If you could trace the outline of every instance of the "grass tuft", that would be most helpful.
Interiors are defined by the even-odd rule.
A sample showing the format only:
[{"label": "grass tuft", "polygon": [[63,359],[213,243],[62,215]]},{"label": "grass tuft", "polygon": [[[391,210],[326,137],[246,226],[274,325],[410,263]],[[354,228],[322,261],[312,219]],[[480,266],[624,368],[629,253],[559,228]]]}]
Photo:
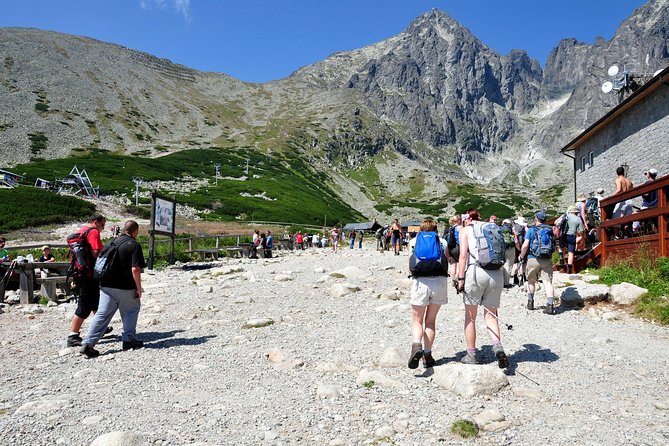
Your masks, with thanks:
[{"label": "grass tuft", "polygon": [[451,432],[464,438],[469,438],[477,436],[479,431],[478,426],[473,422],[468,420],[460,419],[454,422],[451,426]]}]

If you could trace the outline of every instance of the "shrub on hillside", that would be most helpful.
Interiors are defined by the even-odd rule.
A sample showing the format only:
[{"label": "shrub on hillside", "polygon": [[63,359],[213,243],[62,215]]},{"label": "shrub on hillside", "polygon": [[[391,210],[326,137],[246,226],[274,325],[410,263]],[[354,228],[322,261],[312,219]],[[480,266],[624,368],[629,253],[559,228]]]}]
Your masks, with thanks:
[{"label": "shrub on hillside", "polygon": [[74,220],[83,220],[95,212],[95,207],[92,203],[70,196],[66,196],[40,189],[29,187],[17,187],[10,189],[0,189],[0,231],[6,231],[55,223],[62,223]]}]

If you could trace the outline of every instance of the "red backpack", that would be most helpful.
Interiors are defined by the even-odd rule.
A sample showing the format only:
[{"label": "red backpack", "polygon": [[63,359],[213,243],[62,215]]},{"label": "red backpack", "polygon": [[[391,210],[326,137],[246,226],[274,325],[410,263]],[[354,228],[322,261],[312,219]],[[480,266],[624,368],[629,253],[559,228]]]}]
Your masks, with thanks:
[{"label": "red backpack", "polygon": [[67,272],[67,277],[69,278],[76,279],[85,276],[90,276],[92,273],[94,262],[91,246],[87,239],[88,234],[92,228],[89,228],[84,231],[77,232],[72,234],[67,237],[67,243],[69,247],[69,251],[70,265]]}]

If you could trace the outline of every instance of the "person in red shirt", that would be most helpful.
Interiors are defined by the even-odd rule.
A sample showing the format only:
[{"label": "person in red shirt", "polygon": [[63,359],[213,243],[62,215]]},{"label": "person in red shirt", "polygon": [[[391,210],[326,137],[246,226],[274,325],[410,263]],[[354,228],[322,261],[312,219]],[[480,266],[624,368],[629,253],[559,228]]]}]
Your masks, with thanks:
[{"label": "person in red shirt", "polygon": [[[106,223],[106,218],[101,215],[94,215],[89,219],[87,224],[80,229],[80,233],[88,231],[86,239],[91,248],[91,259],[88,259],[90,266],[90,272],[84,277],[78,278],[76,282],[78,290],[78,304],[71,322],[70,331],[67,340],[67,347],[81,346],[82,340],[79,332],[84,321],[91,313],[95,313],[98,309],[100,294],[100,285],[99,280],[93,277],[93,267],[95,260],[103,249],[100,233],[104,228]],[[110,326],[107,331],[111,331]]]}]

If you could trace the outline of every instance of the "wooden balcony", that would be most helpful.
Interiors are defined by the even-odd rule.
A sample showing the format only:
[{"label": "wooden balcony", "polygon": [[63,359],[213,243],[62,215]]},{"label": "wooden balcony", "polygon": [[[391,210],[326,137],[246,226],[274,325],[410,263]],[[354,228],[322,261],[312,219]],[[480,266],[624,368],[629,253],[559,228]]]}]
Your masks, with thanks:
[{"label": "wooden balcony", "polygon": [[[669,207],[667,201],[669,190],[669,174],[649,183],[645,183],[623,193],[606,198],[600,202],[602,222],[600,226],[601,256],[601,264],[605,265],[606,261],[615,257],[627,257],[636,249],[646,249],[656,257],[664,257],[669,256],[669,232],[667,226],[669,219]],[[652,191],[658,191],[658,206],[642,210],[635,210],[633,214],[617,218],[611,218],[616,204],[622,201],[635,199]],[[639,222],[639,230],[633,231],[634,222]]]}]

